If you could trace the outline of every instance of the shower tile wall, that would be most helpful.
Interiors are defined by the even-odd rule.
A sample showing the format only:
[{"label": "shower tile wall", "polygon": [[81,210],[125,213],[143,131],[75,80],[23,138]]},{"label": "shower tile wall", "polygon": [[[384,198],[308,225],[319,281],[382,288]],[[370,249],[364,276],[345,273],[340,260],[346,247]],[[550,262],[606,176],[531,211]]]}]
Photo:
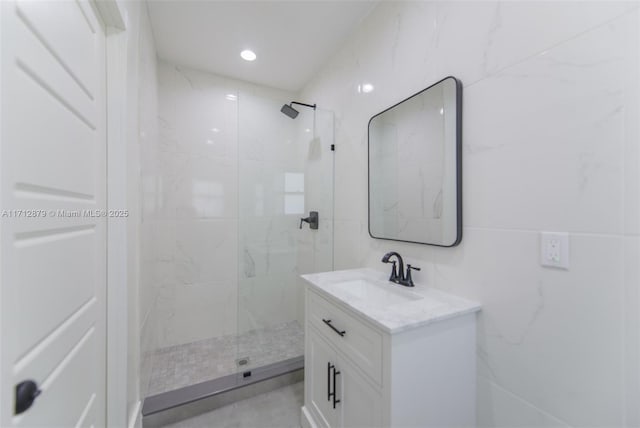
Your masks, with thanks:
[{"label": "shower tile wall", "polygon": [[[240,97],[248,102],[241,102],[239,116],[241,122],[239,140],[240,150],[240,244],[239,328],[241,333],[298,319],[302,325],[304,303],[303,298],[303,286],[300,274],[332,269],[333,211],[333,153],[330,149],[333,138],[333,113],[319,109],[315,113],[315,124],[313,110],[302,107],[295,121],[282,114],[279,106],[273,100],[243,92]],[[313,231],[305,224],[300,229],[300,217],[307,217],[310,210],[318,211],[320,216],[319,230]]]},{"label": "shower tile wall", "polygon": [[145,174],[147,181],[145,188],[147,195],[143,209],[143,240],[148,239],[151,243],[153,250],[144,267],[150,280],[158,290],[155,318],[158,348],[190,342],[215,335],[235,333],[237,275],[234,267],[237,262],[237,136],[236,101],[224,98],[228,94],[238,94],[231,82],[201,73],[190,72],[160,61],[158,67],[159,103],[159,143],[156,162],[142,166],[152,169]]},{"label": "shower tile wall", "polygon": [[[364,266],[383,269],[379,261],[382,254],[392,248],[423,269],[416,277],[423,282],[483,302],[478,327],[478,426],[530,427],[571,426],[640,426],[638,298],[640,248],[640,199],[639,104],[640,18],[637,2],[485,2],[381,2],[303,92],[303,96],[336,111],[336,269]],[[445,249],[370,239],[367,232],[367,121],[372,115],[450,74],[463,81],[463,241],[458,248]],[[571,232],[571,268],[567,271],[544,268],[539,265],[539,232],[545,230]],[[357,86],[368,82],[375,87],[371,93],[358,93]]]},{"label": "shower tile wall", "polygon": [[[296,216],[286,215],[285,206],[287,174],[304,174],[304,167],[300,156],[296,130],[299,123],[283,115],[279,110],[283,103],[242,91],[238,117],[241,123],[239,135],[240,158],[239,167],[242,172],[239,177],[240,188],[239,241],[243,244],[240,253],[238,327],[241,333],[289,321],[297,317],[296,303],[295,274],[297,268],[296,243],[300,235],[297,222],[303,211]],[[246,357],[250,350],[242,346],[239,357]]]},{"label": "shower tile wall", "polygon": [[[239,214],[255,209],[260,196],[271,201],[270,195],[251,194],[246,200],[239,201],[240,185],[255,174],[267,174],[281,155],[291,156],[290,162],[296,162],[297,152],[284,151],[281,138],[293,139],[293,135],[278,135],[276,121],[289,120],[279,113],[279,107],[293,98],[291,94],[216,76],[160,61],[158,66],[160,143],[155,158],[143,163],[145,202],[143,209],[143,240],[149,240],[153,249],[144,262],[145,277],[159,290],[156,304],[157,347],[162,348],[237,333],[238,317],[238,265],[245,277],[253,271],[265,270],[265,263],[290,269],[296,258],[279,260],[278,245],[297,226],[276,216],[270,218],[262,214],[260,221],[269,222],[269,227],[239,228]],[[265,292],[249,310],[259,314],[262,307],[272,306],[252,327],[263,327],[264,319],[277,323],[296,319],[297,311],[295,297],[284,306],[269,303],[289,294],[282,292],[277,271],[266,283],[263,279],[255,293]],[[264,177],[265,192],[275,191],[276,184]],[[240,117],[250,134],[238,135]],[[289,312],[272,308],[291,306]],[[243,234],[243,244],[239,245],[239,233]],[[238,151],[239,146],[247,150],[242,155]],[[245,138],[240,145],[239,138]]]}]

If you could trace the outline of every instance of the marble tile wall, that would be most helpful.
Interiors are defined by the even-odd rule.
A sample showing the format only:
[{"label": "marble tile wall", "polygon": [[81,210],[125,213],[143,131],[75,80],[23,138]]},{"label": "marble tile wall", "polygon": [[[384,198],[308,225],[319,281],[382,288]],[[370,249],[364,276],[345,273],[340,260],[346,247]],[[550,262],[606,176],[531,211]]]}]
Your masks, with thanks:
[{"label": "marble tile wall", "polygon": [[[295,122],[280,112],[281,106],[295,98],[294,94],[225,78],[160,61],[158,67],[159,101],[159,144],[143,163],[143,238],[149,250],[145,255],[145,279],[156,286],[155,317],[158,349],[248,331],[297,320],[302,312],[297,282],[301,269],[315,267],[314,258],[319,250],[331,253],[331,222],[325,222],[321,238],[298,226],[300,217],[314,206],[311,194],[323,204],[332,202],[326,191],[315,193],[308,191],[314,182],[312,173],[299,190],[295,184],[316,159],[327,161],[326,150],[310,150],[314,136],[313,111],[302,109]],[[314,181],[326,184],[333,167],[332,163]],[[331,115],[321,123],[326,128],[333,124]],[[326,144],[333,134],[324,130]]]},{"label": "marble tile wall", "polygon": [[[336,112],[335,269],[368,266],[384,270],[378,259],[392,248],[423,269],[415,279],[484,303],[478,327],[478,422],[479,426],[640,426],[638,347],[640,207],[639,100],[640,18],[637,2],[381,2],[346,43],[306,87],[301,94]],[[448,75],[454,75],[463,81],[463,240],[460,246],[450,249],[374,240],[367,233],[367,122],[371,116]],[[539,265],[539,231],[568,231],[571,235],[571,265],[568,271],[544,268]],[[372,93],[357,92],[357,86],[366,83],[374,85]]]}]

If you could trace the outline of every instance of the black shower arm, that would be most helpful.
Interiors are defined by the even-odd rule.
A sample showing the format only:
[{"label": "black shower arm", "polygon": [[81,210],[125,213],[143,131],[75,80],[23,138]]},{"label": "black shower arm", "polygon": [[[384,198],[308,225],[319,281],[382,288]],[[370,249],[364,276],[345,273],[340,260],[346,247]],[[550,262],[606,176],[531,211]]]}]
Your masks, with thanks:
[{"label": "black shower arm", "polygon": [[311,105],[309,104],[302,103],[294,101],[293,101],[289,104],[295,104],[305,106],[311,108],[316,109],[316,104]]}]

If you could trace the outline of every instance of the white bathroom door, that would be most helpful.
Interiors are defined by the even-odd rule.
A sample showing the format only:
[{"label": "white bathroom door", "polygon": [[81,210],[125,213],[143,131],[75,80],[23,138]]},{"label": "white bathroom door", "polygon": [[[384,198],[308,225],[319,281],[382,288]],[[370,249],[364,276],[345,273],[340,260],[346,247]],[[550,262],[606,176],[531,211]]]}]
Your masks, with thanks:
[{"label": "white bathroom door", "polygon": [[[0,200],[0,427],[42,427],[105,426],[106,369],[105,335],[106,247],[106,162],[105,33],[96,13],[88,0],[56,1],[1,1],[1,29]],[[15,415],[17,384],[33,381],[41,392],[28,410]],[[24,406],[32,395],[27,383],[23,383]]]}]

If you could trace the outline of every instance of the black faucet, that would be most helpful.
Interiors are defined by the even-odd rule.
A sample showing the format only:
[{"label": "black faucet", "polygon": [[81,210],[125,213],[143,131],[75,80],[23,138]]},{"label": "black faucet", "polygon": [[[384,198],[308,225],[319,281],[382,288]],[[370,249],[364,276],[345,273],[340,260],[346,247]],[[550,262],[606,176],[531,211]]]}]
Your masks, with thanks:
[{"label": "black faucet", "polygon": [[[418,267],[414,267],[409,264],[407,266],[406,275],[404,269],[404,263],[402,258],[399,253],[395,252],[389,252],[383,256],[381,261],[384,263],[392,263],[392,271],[388,281],[409,287],[415,287],[412,279],[411,270],[415,270],[419,271],[421,269]],[[390,260],[391,256],[396,256],[398,264],[398,270],[396,270],[396,261]]]},{"label": "black faucet", "polygon": [[[400,281],[404,280],[404,265],[403,260],[399,253],[395,252],[389,252],[383,256],[381,261],[384,263],[393,263],[392,270],[389,281],[396,283],[400,283]],[[399,276],[396,268],[396,261],[390,261],[391,256],[396,256],[399,264]]]}]

